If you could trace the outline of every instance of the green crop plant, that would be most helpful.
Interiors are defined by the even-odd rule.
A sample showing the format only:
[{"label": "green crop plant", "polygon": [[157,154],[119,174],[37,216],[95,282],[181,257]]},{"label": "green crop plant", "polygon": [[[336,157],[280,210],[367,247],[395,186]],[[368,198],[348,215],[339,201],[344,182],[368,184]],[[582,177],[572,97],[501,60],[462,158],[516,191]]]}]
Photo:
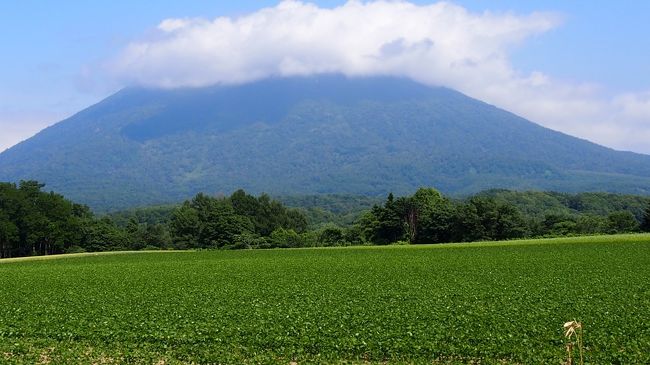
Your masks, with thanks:
[{"label": "green crop plant", "polygon": [[558,324],[577,316],[588,334],[585,350],[589,363],[650,363],[650,235],[626,235],[466,244],[226,251],[198,251],[76,255],[43,260],[23,259],[0,262],[0,364],[35,364],[44,359],[51,364],[290,364],[398,364],[477,363],[486,364],[559,363],[567,354],[562,337],[558,337]]}]

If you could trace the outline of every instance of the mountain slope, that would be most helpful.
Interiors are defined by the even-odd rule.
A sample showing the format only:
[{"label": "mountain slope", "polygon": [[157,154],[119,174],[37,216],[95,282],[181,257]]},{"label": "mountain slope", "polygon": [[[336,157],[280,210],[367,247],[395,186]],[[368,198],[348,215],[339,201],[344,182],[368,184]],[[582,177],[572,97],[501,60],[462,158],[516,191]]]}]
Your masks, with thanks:
[{"label": "mountain slope", "polygon": [[340,193],[368,194],[407,193],[422,185],[434,186],[447,193],[468,193],[491,187],[572,191],[600,190],[642,194],[650,193],[650,156],[616,151],[542,127],[512,114],[445,88],[430,88],[404,79],[380,77],[351,79],[330,75],[315,77],[272,79],[239,86],[216,86],[207,88],[167,90],[125,89],[97,104],[41,132],[32,138],[0,154],[0,180],[37,179],[48,184],[49,188],[101,210],[180,200],[200,191],[215,193],[243,188],[248,191],[278,194]]}]

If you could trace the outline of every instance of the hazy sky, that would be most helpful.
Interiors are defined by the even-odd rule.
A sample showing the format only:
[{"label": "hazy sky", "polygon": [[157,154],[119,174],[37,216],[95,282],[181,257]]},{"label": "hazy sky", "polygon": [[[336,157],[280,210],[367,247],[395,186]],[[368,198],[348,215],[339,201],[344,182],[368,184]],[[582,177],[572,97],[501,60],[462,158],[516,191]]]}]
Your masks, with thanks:
[{"label": "hazy sky", "polygon": [[521,115],[543,125],[615,148],[650,153],[650,32],[650,1],[498,1],[462,0],[444,3],[425,1],[346,2],[342,1],[219,1],[197,0],[147,2],[143,1],[60,1],[23,0],[2,2],[0,12],[0,151],[131,84],[167,87],[246,82],[268,76],[339,72],[351,75],[387,74],[407,76],[426,84],[448,86]]}]

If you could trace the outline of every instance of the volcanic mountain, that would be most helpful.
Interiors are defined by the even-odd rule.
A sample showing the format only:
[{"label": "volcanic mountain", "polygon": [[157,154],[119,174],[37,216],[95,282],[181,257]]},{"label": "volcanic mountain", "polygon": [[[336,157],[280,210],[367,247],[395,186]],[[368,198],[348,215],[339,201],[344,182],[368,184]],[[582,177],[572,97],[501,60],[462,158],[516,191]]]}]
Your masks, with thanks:
[{"label": "volcanic mountain", "polygon": [[431,88],[403,78],[381,77],[346,78],[335,74],[308,77],[274,78],[246,84],[167,90],[128,87],[0,154],[0,181],[37,180],[47,184],[47,188],[99,210],[178,201],[201,191],[212,194],[228,193],[240,187],[251,193],[294,194],[346,193],[369,195],[411,192],[421,186],[432,186],[446,193],[465,194],[488,188],[535,189],[566,191],[604,191],[650,194],[650,156],[614,150],[545,128],[513,114],[446,88]]}]

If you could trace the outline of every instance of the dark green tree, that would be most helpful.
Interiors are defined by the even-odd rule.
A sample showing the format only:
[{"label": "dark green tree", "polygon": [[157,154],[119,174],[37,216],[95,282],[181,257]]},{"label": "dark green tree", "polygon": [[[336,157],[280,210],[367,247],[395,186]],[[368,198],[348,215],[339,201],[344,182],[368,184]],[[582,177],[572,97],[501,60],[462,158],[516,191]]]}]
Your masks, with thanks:
[{"label": "dark green tree", "polygon": [[639,230],[639,224],[632,213],[628,211],[621,211],[615,212],[609,214],[607,218],[608,222],[608,233],[625,233],[634,232]]},{"label": "dark green tree", "polygon": [[406,221],[409,228],[410,243],[430,243],[447,242],[452,238],[450,233],[453,208],[449,200],[443,197],[439,191],[431,188],[420,188],[416,192],[410,199],[409,209],[415,209],[416,212],[406,211]]},{"label": "dark green tree", "polygon": [[240,189],[230,196],[230,200],[235,213],[240,216],[247,217],[253,225],[254,232],[262,236],[269,236],[275,229],[280,228],[291,229],[299,233],[305,231],[307,227],[307,221],[305,215],[296,210],[292,209],[288,209],[278,201],[271,199],[268,195],[264,194],[257,198],[245,193],[245,191]]},{"label": "dark green tree", "polygon": [[236,214],[230,200],[223,198],[213,198],[199,192],[191,201],[185,203],[174,214],[170,225],[175,244],[179,247],[196,248],[219,248],[234,242],[236,236],[253,230],[253,225],[247,217]]},{"label": "dark green tree", "polygon": [[345,235],[343,229],[335,226],[329,226],[322,229],[319,235],[318,242],[319,240],[319,245],[324,246],[337,246],[345,244]]},{"label": "dark green tree", "polygon": [[0,210],[0,258],[12,257],[11,256],[17,245],[19,237],[19,233],[18,229],[15,224],[11,221],[6,213]]},{"label": "dark green tree", "polygon": [[100,219],[94,220],[88,225],[84,227],[85,236],[83,248],[89,251],[95,252],[100,251],[111,251],[128,249],[130,245],[130,240],[128,234],[116,226],[109,217],[103,217]]},{"label": "dark green tree", "polygon": [[645,208],[644,212],[640,226],[640,229],[644,232],[650,232],[650,203],[648,203]]},{"label": "dark green tree", "polygon": [[388,244],[403,239],[406,233],[403,215],[403,205],[396,202],[392,193],[390,192],[383,207],[379,206],[374,206],[371,212],[376,217],[377,223],[375,231],[372,236],[372,242],[379,244]]},{"label": "dark green tree", "polygon": [[454,223],[455,238],[460,241],[500,240],[523,237],[527,232],[525,220],[517,208],[511,204],[490,197],[477,195],[471,198],[456,211]]},{"label": "dark green tree", "polygon": [[201,234],[201,222],[199,218],[198,212],[189,201],[186,202],[174,212],[169,225],[173,243],[175,248],[182,249],[195,248],[199,248],[199,238]]},{"label": "dark green tree", "polygon": [[300,235],[292,229],[287,229],[280,227],[273,231],[269,237],[269,241],[273,247],[286,248],[298,247],[302,247],[303,245]]}]

